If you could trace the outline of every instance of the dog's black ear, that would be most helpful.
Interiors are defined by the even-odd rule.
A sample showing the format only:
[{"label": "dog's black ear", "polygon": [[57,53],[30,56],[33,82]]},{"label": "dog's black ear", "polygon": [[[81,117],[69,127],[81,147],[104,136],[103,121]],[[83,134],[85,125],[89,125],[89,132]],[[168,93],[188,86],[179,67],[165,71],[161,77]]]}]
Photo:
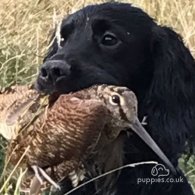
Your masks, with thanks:
[{"label": "dog's black ear", "polygon": [[182,105],[186,101],[189,103],[190,98],[194,98],[195,76],[195,62],[188,48],[184,44],[182,39],[180,35],[179,35],[168,27],[160,27],[158,26],[153,29],[152,48],[154,67],[154,77],[153,88],[157,88],[157,92],[156,96],[160,98],[165,95],[165,92],[169,97],[178,95],[178,98]]},{"label": "dog's black ear", "polygon": [[[169,156],[180,153],[185,150],[184,149],[185,144],[195,135],[195,62],[188,48],[184,44],[182,38],[170,28],[166,27],[155,26],[152,33],[153,35],[151,43],[151,48],[153,59],[153,64],[154,68],[153,77],[147,100],[147,104],[149,112],[149,119],[152,124],[151,127],[154,128],[151,132],[158,133],[159,139],[164,139],[164,142],[160,141],[166,145],[161,148],[169,148],[166,150],[174,152]],[[156,132],[160,129],[163,132]],[[162,128],[158,128],[160,124]],[[159,134],[163,134],[162,138]]]}]

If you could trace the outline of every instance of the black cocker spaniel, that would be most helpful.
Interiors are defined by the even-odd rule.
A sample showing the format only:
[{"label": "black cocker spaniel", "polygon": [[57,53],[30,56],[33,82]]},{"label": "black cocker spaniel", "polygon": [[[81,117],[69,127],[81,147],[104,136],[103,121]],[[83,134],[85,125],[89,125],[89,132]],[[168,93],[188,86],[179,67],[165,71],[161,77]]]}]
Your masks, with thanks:
[{"label": "black cocker spaniel", "polygon": [[[127,86],[135,92],[139,101],[139,113],[140,121],[145,115],[147,119],[147,130],[169,158],[176,168],[178,164],[178,159],[189,143],[193,142],[193,135],[195,132],[195,62],[188,48],[186,48],[180,36],[170,28],[157,25],[155,21],[140,9],[129,4],[119,3],[103,3],[105,4],[87,6],[63,20],[60,31],[61,39],[55,38],[53,43],[40,69],[40,73],[37,79],[36,85],[39,90],[49,93],[57,92],[62,93],[66,93],[88,87],[94,84],[99,84],[103,83]],[[170,175],[173,179],[181,177],[180,183],[157,182],[152,184],[138,183],[138,178],[151,178],[151,172],[152,166],[145,165],[129,169],[124,169],[121,173],[115,185],[114,191],[110,192],[105,188],[97,190],[92,184],[86,186],[72,193],[77,195],[82,194],[88,195],[95,194],[110,195],[112,194],[121,195],[193,195],[191,188],[186,179],[178,167],[178,176]],[[123,164],[143,161],[148,160],[159,160],[156,156],[135,134],[125,139],[124,155]]]}]

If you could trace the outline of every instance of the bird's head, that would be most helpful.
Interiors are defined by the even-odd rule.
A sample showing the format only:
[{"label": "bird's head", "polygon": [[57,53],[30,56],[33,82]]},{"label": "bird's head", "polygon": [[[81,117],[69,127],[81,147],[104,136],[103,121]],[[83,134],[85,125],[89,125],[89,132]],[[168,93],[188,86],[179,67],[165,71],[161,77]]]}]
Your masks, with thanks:
[{"label": "bird's head", "polygon": [[139,121],[138,119],[137,112],[137,99],[135,95],[132,91],[125,87],[121,87],[109,85],[99,85],[101,86],[96,86],[97,88],[97,96],[103,101],[110,113],[112,119],[111,123],[118,127],[118,131],[125,129],[132,131],[132,130],[151,148],[166,164],[172,171],[174,174],[175,172],[175,168],[163,152],[158,146],[152,138],[143,127]]},{"label": "bird's head", "polygon": [[129,128],[129,124],[134,123],[137,117],[137,99],[134,93],[126,87],[121,87],[110,85],[100,85],[98,86],[97,87],[97,95],[104,103],[109,111],[111,115],[113,120],[111,121],[121,130],[123,130]]}]

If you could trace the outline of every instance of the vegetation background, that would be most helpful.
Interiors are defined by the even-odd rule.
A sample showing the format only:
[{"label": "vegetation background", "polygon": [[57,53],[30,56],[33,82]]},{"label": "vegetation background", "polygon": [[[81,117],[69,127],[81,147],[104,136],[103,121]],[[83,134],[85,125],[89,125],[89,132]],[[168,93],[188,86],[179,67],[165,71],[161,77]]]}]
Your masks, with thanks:
[{"label": "vegetation background", "polygon": [[[0,89],[16,83],[24,84],[33,82],[36,78],[39,67],[48,48],[50,35],[52,31],[61,18],[89,4],[106,2],[106,0],[0,0]],[[170,26],[176,31],[182,35],[185,43],[190,49],[193,55],[195,56],[195,0],[130,0],[122,1],[120,2],[128,2],[142,8],[160,24]],[[195,191],[195,156],[190,156],[187,161],[185,154],[180,161],[180,165],[184,171],[192,185],[192,186]],[[0,167],[3,168],[3,153],[5,146],[3,140],[0,138]]]}]

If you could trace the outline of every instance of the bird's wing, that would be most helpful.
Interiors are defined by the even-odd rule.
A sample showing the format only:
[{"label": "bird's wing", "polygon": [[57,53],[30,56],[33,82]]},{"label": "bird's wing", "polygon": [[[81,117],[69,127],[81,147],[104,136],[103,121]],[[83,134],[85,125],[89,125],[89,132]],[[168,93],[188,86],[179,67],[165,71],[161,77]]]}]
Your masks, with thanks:
[{"label": "bird's wing", "polygon": [[14,139],[18,134],[19,130],[30,122],[33,116],[33,114],[37,111],[40,104],[40,94],[39,94],[28,86],[15,86],[11,88],[6,90],[5,92],[0,94],[0,134],[5,138],[8,140]]},{"label": "bird's wing", "polygon": [[[44,131],[47,131],[48,138],[49,140],[49,132],[52,133],[54,138],[56,135],[56,146],[62,141],[66,143],[70,141],[71,148],[77,150],[78,152],[83,154],[86,153],[96,145],[97,140],[98,140],[102,130],[107,122],[108,112],[107,108],[105,106],[102,101],[95,99],[81,99],[73,97],[66,95],[62,95],[55,103],[52,108],[48,112],[48,119],[51,120],[45,123],[51,123],[55,124],[54,129],[44,129]],[[68,137],[64,140],[60,139],[63,137]],[[58,129],[62,129],[61,132],[56,130]]]},{"label": "bird's wing", "polygon": [[[68,95],[67,97],[62,97],[62,101],[60,100],[55,103],[53,108],[48,110],[48,118],[45,119],[45,127],[55,119],[55,126],[51,128],[51,125],[48,126],[49,128],[44,128],[43,131],[45,133],[45,136],[41,138],[45,140],[42,140],[42,145],[44,145],[42,148],[43,151],[40,152],[39,146],[36,144],[36,148],[32,148],[32,152],[31,155],[34,155],[35,158],[37,160],[37,164],[41,165],[41,167],[48,167],[45,169],[46,172],[54,181],[58,182],[67,177],[70,172],[77,169],[81,162],[79,160],[85,160],[96,145],[101,135],[101,132],[103,129],[107,120],[106,120],[108,112],[104,105],[98,100],[81,100],[77,98],[70,98]],[[66,135],[59,131],[59,129],[62,130],[62,122],[68,121],[67,126],[70,125],[72,127],[74,126],[73,131],[69,129],[69,132],[70,139],[66,138]],[[61,144],[68,144],[67,146],[70,146],[70,148],[66,148],[64,152],[65,156],[68,156],[68,159],[62,159],[58,162],[58,164],[55,163],[60,159],[59,155],[59,148],[62,148]],[[71,165],[68,159],[77,159],[78,161],[75,162],[75,165]],[[55,172],[48,171],[53,168],[56,167]],[[66,132],[69,128],[65,126],[63,127]],[[28,176],[27,179],[23,182],[29,184],[29,182],[25,182],[29,180]],[[22,140],[22,143],[25,143],[25,140]],[[64,166],[64,163],[67,165],[69,163],[68,166]],[[52,136],[51,133],[56,134]],[[50,143],[50,144],[46,144],[44,142]],[[27,190],[28,186],[25,185]],[[40,138],[35,138],[40,140]],[[46,185],[44,184],[43,188]],[[60,142],[63,141],[63,143]],[[28,145],[28,143],[25,144]]]},{"label": "bird's wing", "polygon": [[35,161],[41,167],[53,166],[59,164],[65,157],[68,161],[72,156],[74,150],[75,152],[77,160],[83,154],[87,154],[89,149],[93,148],[99,138],[101,131],[105,125],[107,110],[100,101],[94,100],[81,100],[77,98],[76,100],[67,95],[61,95],[51,108],[46,109],[41,115],[37,117],[37,120],[33,121],[27,130],[23,131],[24,133],[18,135],[9,145],[7,152],[7,156],[11,156],[9,155],[12,154],[12,159],[14,163],[18,161],[28,146],[31,148],[28,153],[30,161]]}]

